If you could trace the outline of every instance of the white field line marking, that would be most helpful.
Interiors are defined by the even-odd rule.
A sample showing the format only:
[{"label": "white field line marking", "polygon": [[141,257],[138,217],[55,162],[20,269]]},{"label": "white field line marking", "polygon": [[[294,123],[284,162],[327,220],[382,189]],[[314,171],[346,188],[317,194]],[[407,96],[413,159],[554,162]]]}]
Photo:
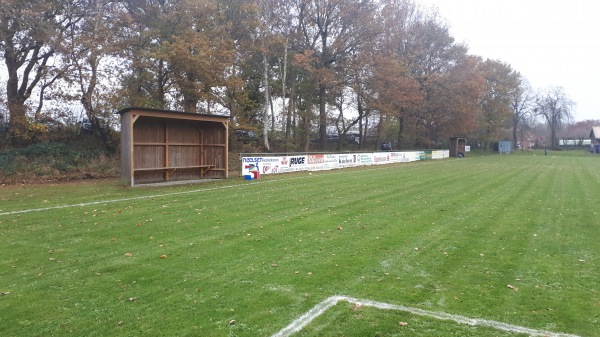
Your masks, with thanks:
[{"label": "white field line marking", "polygon": [[83,203],[52,206],[43,208],[27,209],[14,211],[0,212],[0,216],[7,215],[12,215],[25,213],[38,212],[60,209],[75,207],[79,207],[102,204],[122,202],[140,200],[157,198],[171,196],[204,192],[219,190],[238,187],[245,187],[253,185],[279,181],[279,180],[272,180],[256,182],[253,182],[249,184],[242,184],[223,186],[218,187],[185,191],[161,194],[152,195],[117,199],[97,201]]},{"label": "white field line marking", "polygon": [[[253,185],[297,179],[309,178],[309,175],[303,176],[288,177],[264,181],[254,181],[251,183],[242,183],[234,185],[223,186],[211,188],[186,191],[161,194],[126,198],[107,200],[88,202],[84,203],[60,205],[47,207],[12,211],[0,212],[0,216],[21,214],[26,213],[39,212],[76,207],[81,207],[102,204],[122,202],[149,199],[178,195],[220,190],[238,187],[248,187]],[[316,176],[320,176],[339,173],[344,171],[335,171],[337,172],[323,173]],[[367,171],[384,169],[382,168],[373,168],[364,170]],[[346,172],[352,172],[351,170]],[[307,171],[308,173],[312,171]]]},{"label": "white field line marking", "polygon": [[490,320],[472,318],[441,312],[430,311],[417,308],[409,307],[362,299],[358,299],[345,296],[332,296],[318,304],[310,310],[295,320],[290,324],[271,337],[290,337],[295,333],[299,332],[307,325],[330,308],[334,306],[341,301],[387,310],[394,310],[408,312],[412,314],[444,320],[453,321],[460,324],[464,324],[472,326],[484,326],[513,333],[517,333],[528,334],[529,336],[550,337],[581,337],[576,335],[539,330],[504,323]]}]

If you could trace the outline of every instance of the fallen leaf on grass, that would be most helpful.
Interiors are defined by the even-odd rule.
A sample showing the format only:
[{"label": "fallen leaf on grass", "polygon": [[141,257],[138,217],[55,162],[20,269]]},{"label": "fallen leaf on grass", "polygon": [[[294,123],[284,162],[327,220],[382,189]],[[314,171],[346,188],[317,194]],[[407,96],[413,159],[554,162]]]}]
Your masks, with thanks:
[{"label": "fallen leaf on grass", "polygon": [[132,257],[133,254],[129,252],[125,253],[124,255],[128,257]]},{"label": "fallen leaf on grass", "polygon": [[352,309],[354,311],[359,310],[361,308],[361,304],[360,303],[356,303]]},{"label": "fallen leaf on grass", "polygon": [[514,290],[516,293],[519,289],[518,288],[513,286],[509,284],[508,283],[507,288]]},{"label": "fallen leaf on grass", "polygon": [[163,259],[167,258],[169,256],[165,255],[160,255],[160,258]]},{"label": "fallen leaf on grass", "polygon": [[399,325],[402,326],[408,326],[408,323],[406,322],[400,322]]},{"label": "fallen leaf on grass", "polygon": [[231,326],[231,325],[235,325],[236,321],[234,320],[230,320],[228,324]]},{"label": "fallen leaf on grass", "polygon": [[10,294],[10,292],[2,292],[1,294],[0,292],[0,296],[6,296]]},{"label": "fallen leaf on grass", "polygon": [[279,265],[274,263],[270,265],[272,266],[270,267],[276,267]]},{"label": "fallen leaf on grass", "polygon": [[126,300],[129,302],[133,302],[137,301],[137,298],[133,297],[131,297]]}]

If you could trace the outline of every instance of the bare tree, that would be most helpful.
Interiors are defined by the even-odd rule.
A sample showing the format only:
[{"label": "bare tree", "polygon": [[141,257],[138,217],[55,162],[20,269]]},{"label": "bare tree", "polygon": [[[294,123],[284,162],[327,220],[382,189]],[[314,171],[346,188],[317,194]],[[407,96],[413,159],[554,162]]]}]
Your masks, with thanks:
[{"label": "bare tree", "polygon": [[573,120],[572,111],[576,103],[570,99],[565,92],[564,88],[560,87],[550,87],[544,92],[537,95],[536,104],[535,112],[545,120],[550,133],[551,149],[557,149],[558,145],[557,138],[556,136],[561,127]]}]

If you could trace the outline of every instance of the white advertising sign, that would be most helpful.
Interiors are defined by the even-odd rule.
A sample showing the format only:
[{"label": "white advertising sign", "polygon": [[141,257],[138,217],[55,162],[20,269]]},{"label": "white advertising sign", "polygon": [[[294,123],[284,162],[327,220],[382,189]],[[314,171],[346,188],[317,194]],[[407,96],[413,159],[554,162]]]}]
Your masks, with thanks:
[{"label": "white advertising sign", "polygon": [[[249,175],[256,179],[263,175],[303,171],[317,171],[351,167],[397,163],[411,162],[426,159],[425,151],[410,151],[406,152],[385,152],[342,154],[317,154],[290,156],[278,156],[242,157],[242,176]],[[449,158],[449,150],[433,150],[430,158],[435,159]]]}]

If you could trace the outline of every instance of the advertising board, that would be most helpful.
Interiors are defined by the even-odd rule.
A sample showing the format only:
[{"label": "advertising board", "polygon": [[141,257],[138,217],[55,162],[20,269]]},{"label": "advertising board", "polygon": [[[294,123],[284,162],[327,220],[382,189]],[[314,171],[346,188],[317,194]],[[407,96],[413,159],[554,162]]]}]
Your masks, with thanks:
[{"label": "advertising board", "polygon": [[317,154],[282,156],[268,156],[242,157],[242,176],[250,175],[257,179],[262,175],[277,174],[281,173],[307,171],[317,171],[362,166],[377,165],[395,163],[403,163],[429,159],[443,159],[449,157],[449,150],[430,150],[424,151],[388,152],[329,154]]}]

